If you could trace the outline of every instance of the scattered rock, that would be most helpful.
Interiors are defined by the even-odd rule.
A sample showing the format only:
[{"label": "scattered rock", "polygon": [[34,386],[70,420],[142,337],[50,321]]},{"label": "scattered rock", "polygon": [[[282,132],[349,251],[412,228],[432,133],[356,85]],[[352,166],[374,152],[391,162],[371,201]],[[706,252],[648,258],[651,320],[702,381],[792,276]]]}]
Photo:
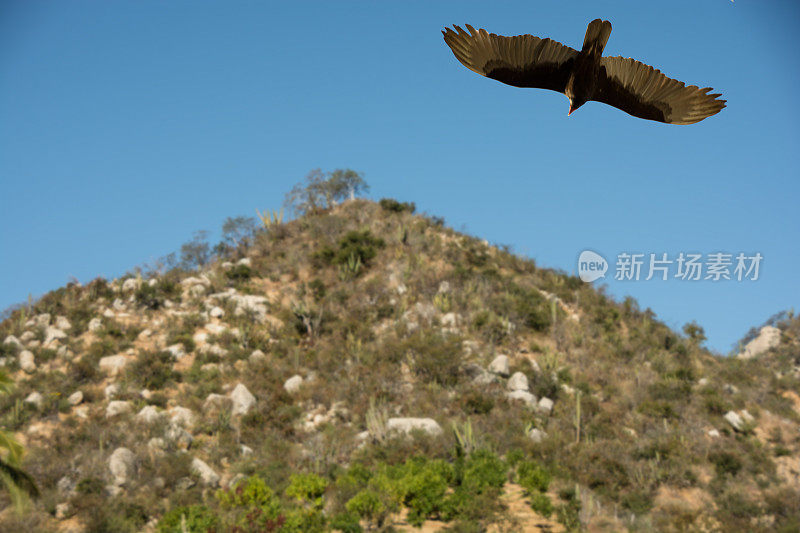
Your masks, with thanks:
[{"label": "scattered rock", "polygon": [[162,456],[166,452],[167,446],[166,441],[162,438],[158,437],[154,437],[149,440],[147,446],[150,453],[156,456]]},{"label": "scattered rock", "polygon": [[250,355],[248,359],[250,363],[256,363],[266,361],[267,357],[263,351],[256,349]]},{"label": "scattered rock", "polygon": [[443,431],[439,424],[434,420],[430,418],[389,418],[386,427],[387,431],[391,431],[394,430],[408,434],[415,430],[420,430],[431,435],[439,435],[443,433]]},{"label": "scattered rock", "polygon": [[744,421],[740,415],[733,411],[730,411],[725,414],[723,418],[737,431],[741,431],[744,426]]},{"label": "scattered rock", "polygon": [[148,424],[154,424],[160,421],[165,418],[164,413],[159,411],[155,406],[149,405],[142,408],[135,416],[136,420]]},{"label": "scattered rock", "polygon": [[239,382],[230,394],[230,398],[233,403],[232,414],[235,415],[243,415],[248,413],[252,407],[254,407],[256,403],[256,399],[252,393],[248,390],[244,384],[240,383]]},{"label": "scattered rock", "polygon": [[224,310],[220,307],[218,306],[214,306],[209,312],[209,316],[213,318],[221,318],[225,314]]},{"label": "scattered rock", "polygon": [[72,513],[72,508],[69,502],[63,502],[56,505],[55,510],[55,518],[58,520],[64,520],[69,517]]},{"label": "scattered rock", "polygon": [[504,355],[499,355],[489,364],[488,369],[489,371],[502,377],[507,377],[510,375],[509,360],[508,356]]},{"label": "scattered rock", "polygon": [[747,344],[742,352],[736,356],[741,359],[749,359],[757,356],[779,345],[781,337],[781,332],[778,328],[771,326],[765,326],[760,329],[759,335]]},{"label": "scattered rock", "polygon": [[164,438],[169,442],[173,443],[181,449],[187,449],[193,441],[192,435],[186,430],[172,421],[165,430]]},{"label": "scattered rock", "polygon": [[220,476],[206,463],[198,458],[193,458],[191,465],[191,469],[193,473],[199,476],[203,484],[214,487],[219,486]]},{"label": "scattered rock", "polygon": [[507,384],[508,389],[512,391],[528,391],[529,389],[528,379],[526,375],[521,372],[517,372],[512,375]]},{"label": "scattered rock", "polygon": [[176,343],[165,348],[165,352],[166,351],[172,354],[175,359],[179,359],[185,356],[186,354],[183,344],[179,343]]},{"label": "scattered rock", "polygon": [[441,294],[445,293],[449,293],[451,289],[450,283],[447,281],[443,281],[439,283],[438,290],[437,292]]},{"label": "scattered rock", "polygon": [[26,331],[21,334],[20,339],[23,343],[27,343],[26,344],[35,339],[36,335],[34,332],[30,331]]},{"label": "scattered rock", "polygon": [[541,443],[547,436],[545,432],[537,428],[533,428],[528,432],[528,436],[533,442],[537,443]]},{"label": "scattered rock", "polygon": [[697,385],[701,387],[707,386],[709,382],[707,378],[706,379],[705,377],[698,380]]},{"label": "scattered rock", "polygon": [[88,330],[92,332],[98,331],[99,330],[103,328],[103,323],[101,318],[97,317],[95,317],[90,320],[88,324]]},{"label": "scattered rock", "polygon": [[19,349],[23,348],[22,342],[16,337],[13,335],[9,335],[4,339],[3,344],[6,345],[11,345],[16,347]]},{"label": "scattered rock", "polygon": [[84,396],[82,392],[80,391],[76,391],[67,398],[69,405],[74,406],[79,405],[83,400]]},{"label": "scattered rock", "polygon": [[250,258],[246,257],[241,259],[235,264],[250,267],[252,266],[252,262]]},{"label": "scattered rock", "polygon": [[456,329],[462,320],[462,316],[454,312],[450,312],[443,315],[440,320],[443,327],[451,329]]},{"label": "scattered rock", "polygon": [[303,382],[303,378],[299,375],[294,375],[287,380],[284,384],[285,390],[291,394],[297,392],[300,388]]},{"label": "scattered rock", "polygon": [[136,455],[130,450],[123,447],[119,447],[109,456],[108,466],[114,479],[114,485],[119,486],[123,485],[132,479],[136,472]]},{"label": "scattered rock", "polygon": [[168,409],[171,416],[171,421],[179,426],[186,428],[191,428],[194,426],[196,419],[195,415],[190,409],[179,406]]},{"label": "scattered rock", "polygon": [[240,446],[240,451],[241,455],[245,457],[249,456],[253,454],[253,449],[243,444],[241,445]]},{"label": "scattered rock", "polygon": [[19,360],[20,368],[27,373],[32,373],[36,371],[37,367],[35,363],[33,353],[27,350],[23,350],[19,355]]},{"label": "scattered rock", "polygon": [[141,280],[136,278],[128,278],[123,282],[122,287],[122,292],[129,292],[137,290],[141,285]]},{"label": "scattered rock", "polygon": [[539,400],[537,409],[540,413],[544,414],[549,415],[552,411],[554,403],[552,399],[544,397]]},{"label": "scattered rock", "polygon": [[708,435],[713,438],[717,438],[720,437],[720,432],[716,429],[712,429],[708,431]]},{"label": "scattered rock", "polygon": [[117,376],[124,368],[127,364],[128,360],[124,355],[120,354],[117,355],[107,356],[100,359],[98,364],[100,369],[101,370],[110,376]]},{"label": "scattered rock", "polygon": [[520,400],[526,403],[529,407],[538,408],[537,397],[526,390],[514,390],[505,394],[509,399],[516,400]]},{"label": "scattered rock", "polygon": [[44,401],[44,397],[37,391],[33,391],[23,401],[30,404],[34,405],[37,409],[41,409]]},{"label": "scattered rock", "polygon": [[119,384],[113,383],[105,387],[104,391],[104,395],[106,399],[111,399],[115,397],[119,394]]},{"label": "scattered rock", "polygon": [[54,324],[56,328],[63,331],[71,329],[72,325],[66,317],[62,316],[57,316]]},{"label": "scattered rock", "polygon": [[106,417],[109,418],[124,414],[128,414],[132,411],[132,407],[131,403],[127,401],[122,401],[117,400],[109,402],[109,403],[106,409]]}]

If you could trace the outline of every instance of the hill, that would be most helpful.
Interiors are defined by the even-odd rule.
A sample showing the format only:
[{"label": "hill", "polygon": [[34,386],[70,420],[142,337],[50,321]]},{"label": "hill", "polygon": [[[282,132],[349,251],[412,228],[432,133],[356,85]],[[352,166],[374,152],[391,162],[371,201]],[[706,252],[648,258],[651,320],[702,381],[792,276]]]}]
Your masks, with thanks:
[{"label": "hill", "polygon": [[352,200],[330,209],[315,209],[291,222],[267,221],[246,245],[228,247],[222,256],[196,270],[183,269],[65,286],[16,311],[0,325],[0,360],[18,386],[0,402],[3,427],[14,432],[28,450],[24,464],[43,494],[21,515],[7,507],[0,516],[3,531],[343,531],[412,529],[466,531],[796,531],[800,526],[800,321],[790,316],[780,324],[780,344],[750,359],[716,357],[702,348],[702,329],[695,325],[677,334],[631,299],[618,303],[590,285],[443,226],[442,220],[415,214],[412,204]]}]

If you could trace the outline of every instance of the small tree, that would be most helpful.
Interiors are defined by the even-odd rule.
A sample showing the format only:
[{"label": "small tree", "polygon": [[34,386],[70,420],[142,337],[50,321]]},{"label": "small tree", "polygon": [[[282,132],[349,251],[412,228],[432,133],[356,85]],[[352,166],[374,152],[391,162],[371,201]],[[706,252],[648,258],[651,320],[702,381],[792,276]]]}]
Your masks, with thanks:
[{"label": "small tree", "polygon": [[207,240],[208,232],[204,230],[194,232],[192,240],[182,245],[180,250],[181,262],[182,267],[188,269],[204,266],[210,259],[210,249]]},{"label": "small tree", "polygon": [[342,201],[368,191],[369,187],[363,179],[363,175],[349,169],[338,169],[332,172],[323,172],[319,169],[315,169],[308,174],[303,182],[296,184],[286,196],[284,205],[293,210],[301,216],[322,209],[330,209]]},{"label": "small tree", "polygon": [[[22,470],[19,466],[23,452],[23,448],[8,431],[0,430],[0,451],[4,451],[0,455],[0,481],[11,496],[17,509],[21,509],[23,504],[23,495],[38,497],[39,491],[32,477],[26,472]],[[0,371],[0,393],[8,393],[13,385],[12,381],[4,372]]]},{"label": "small tree", "polygon": [[692,322],[685,324],[683,328],[683,332],[687,335],[689,339],[694,345],[699,346],[706,340],[705,331],[696,321],[692,321]]},{"label": "small tree", "polygon": [[236,217],[227,217],[222,226],[222,240],[214,247],[214,251],[217,256],[222,256],[230,253],[234,250],[241,246],[248,246],[252,241],[257,228],[256,218],[243,216]]}]

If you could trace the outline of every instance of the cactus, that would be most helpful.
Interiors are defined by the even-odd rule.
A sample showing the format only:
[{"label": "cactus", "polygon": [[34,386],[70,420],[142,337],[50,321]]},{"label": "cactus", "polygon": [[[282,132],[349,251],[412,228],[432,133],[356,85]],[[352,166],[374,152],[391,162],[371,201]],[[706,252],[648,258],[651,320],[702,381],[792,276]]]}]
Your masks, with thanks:
[{"label": "cactus", "polygon": [[461,432],[458,426],[454,421],[452,427],[457,444],[457,449],[462,450],[465,456],[469,456],[477,447],[476,439],[472,428],[471,421],[468,419],[463,425],[463,429]]},{"label": "cactus", "polygon": [[580,401],[581,397],[581,391],[578,391],[576,397],[576,412],[575,416],[576,438],[576,443],[580,443],[581,416],[581,405]]},{"label": "cactus", "polygon": [[262,213],[257,209],[256,210],[257,215],[265,229],[269,229],[274,226],[282,223],[283,219],[283,207],[278,211],[273,210]]},{"label": "cactus", "polygon": [[348,256],[347,263],[340,265],[340,279],[343,281],[358,276],[362,266],[361,257],[353,253]]}]

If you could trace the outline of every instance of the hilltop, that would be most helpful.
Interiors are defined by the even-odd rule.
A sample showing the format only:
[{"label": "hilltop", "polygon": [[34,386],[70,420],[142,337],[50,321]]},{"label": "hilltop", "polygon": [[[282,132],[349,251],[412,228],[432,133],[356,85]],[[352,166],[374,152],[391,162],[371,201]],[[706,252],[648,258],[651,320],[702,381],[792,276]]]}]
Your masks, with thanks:
[{"label": "hilltop", "polygon": [[800,320],[790,316],[779,324],[777,345],[748,359],[718,357],[704,350],[702,329],[695,325],[676,333],[630,299],[618,303],[591,285],[444,226],[440,219],[416,214],[412,204],[354,199],[327,209],[316,208],[288,223],[272,218],[248,240],[194,271],[186,268],[65,286],[18,310],[0,325],[0,358],[17,388],[1,398],[2,427],[12,431],[28,450],[23,466],[38,483],[43,495],[21,516],[8,507],[0,516],[0,529],[10,531],[341,531],[412,529],[467,531],[651,531],[797,531],[800,522]]}]

